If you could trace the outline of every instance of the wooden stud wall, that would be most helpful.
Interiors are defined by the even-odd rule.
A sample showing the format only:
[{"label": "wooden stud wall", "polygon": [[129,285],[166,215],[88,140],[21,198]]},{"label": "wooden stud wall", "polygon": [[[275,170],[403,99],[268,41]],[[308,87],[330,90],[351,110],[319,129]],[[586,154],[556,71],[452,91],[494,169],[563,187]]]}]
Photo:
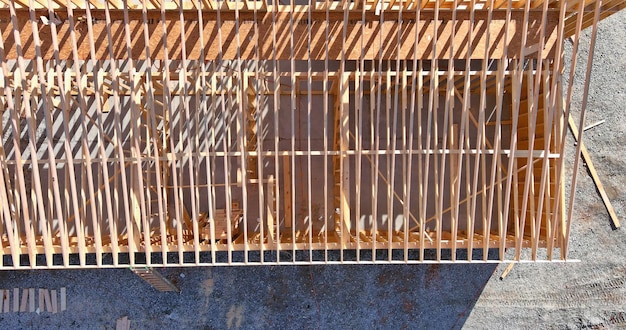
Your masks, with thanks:
[{"label": "wooden stud wall", "polygon": [[[581,29],[592,26],[592,50],[599,20],[624,7],[624,1],[353,1],[331,1],[277,6],[265,1],[100,1],[2,0],[0,26],[0,113],[2,118],[0,156],[0,269],[269,264],[466,262],[539,260],[539,249],[547,249],[547,261],[566,260],[576,174],[571,179],[572,192],[566,208],[563,175],[565,141],[564,118],[569,117],[573,77],[562,87],[563,67],[575,68],[578,56],[563,58],[563,39],[571,35],[578,50]],[[590,50],[581,110],[583,122],[593,54]]]}]

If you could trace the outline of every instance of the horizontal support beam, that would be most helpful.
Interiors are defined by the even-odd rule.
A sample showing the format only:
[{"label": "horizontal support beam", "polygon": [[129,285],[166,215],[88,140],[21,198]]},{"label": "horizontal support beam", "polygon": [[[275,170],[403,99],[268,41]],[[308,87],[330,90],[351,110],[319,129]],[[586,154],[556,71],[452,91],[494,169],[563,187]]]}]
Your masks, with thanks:
[{"label": "horizontal support beam", "polygon": [[[343,47],[345,60],[370,59],[413,59],[416,47],[418,59],[450,59],[451,34],[454,28],[454,59],[467,59],[469,33],[473,32],[470,59],[485,59],[485,48],[488,52],[487,58],[518,58],[522,35],[526,33],[527,45],[540,44],[541,12],[530,12],[528,30],[523,32],[524,12],[511,12],[511,20],[508,26],[508,40],[504,40],[506,20],[503,12],[494,12],[491,24],[486,26],[487,12],[476,12],[474,26],[470,26],[469,13],[461,12],[456,14],[456,22],[452,22],[452,13],[439,13],[439,22],[435,24],[433,13],[422,13],[420,22],[406,20],[412,17],[411,13],[404,13],[402,25],[398,23],[398,16],[394,14],[385,15],[384,21],[373,14],[366,15],[365,24],[361,21],[360,14],[344,23],[342,15],[330,15],[327,21],[325,13],[312,13],[310,56],[306,40],[308,32],[307,14],[276,13],[272,25],[272,13],[259,13],[256,21],[249,15],[240,14],[238,30],[233,16],[223,15],[220,26],[212,15],[204,18],[203,34],[206,40],[204,60],[233,59],[268,60],[272,59],[319,60],[341,60]],[[128,26],[131,36],[130,57],[125,40],[124,22],[114,19],[110,27],[112,39],[112,54],[108,50],[107,26],[103,20],[96,20],[93,29],[97,60],[114,59],[146,59],[146,46],[143,36],[144,20],[133,19]],[[165,18],[167,50],[163,47],[163,25],[158,17],[145,22],[150,32],[148,56],[153,59],[164,59],[166,51],[170,60],[182,59],[180,19]],[[191,13],[184,18],[185,42],[188,60],[200,59],[201,49],[196,13]],[[24,58],[35,58],[35,44],[32,39],[32,26],[26,14],[17,17]],[[558,12],[549,11],[545,24],[545,47],[542,53],[545,58],[554,57]],[[68,17],[57,27],[60,45],[59,54],[60,59],[73,59]],[[79,59],[90,59],[87,23],[75,22]],[[11,23],[2,20],[0,26],[5,42],[5,56],[10,59],[18,58]],[[50,28],[39,23],[42,56],[45,60],[54,58]],[[419,31],[419,44],[414,48],[415,30]],[[289,41],[292,34],[298,36],[292,49]],[[219,28],[223,39],[222,45],[217,44]],[[398,51],[398,32],[403,37]],[[242,44],[238,45],[235,37],[238,32]],[[278,46],[272,44],[274,30]],[[255,24],[259,32],[258,40],[255,36]],[[490,44],[486,44],[488,32],[490,36]],[[345,43],[343,39],[344,26],[346,30]],[[258,58],[255,52],[257,42],[258,47]],[[326,41],[328,41],[328,53],[326,53]]]},{"label": "horizontal support beam", "polygon": [[[251,157],[296,156],[329,156],[384,155],[448,155],[452,154],[457,155],[492,155],[497,153],[492,149],[459,149],[455,150],[449,149],[416,149],[414,150],[397,150],[393,151],[381,150],[362,150],[358,151],[354,150],[338,151],[318,151],[314,150],[308,151],[266,151],[262,152],[250,151],[246,151],[246,155]],[[125,163],[150,162],[157,160],[164,161],[169,161],[186,160],[191,158],[190,153],[170,153],[160,157],[142,157],[138,158],[132,157],[124,157]],[[244,153],[236,151],[230,152],[196,152],[192,154],[195,157],[240,157]],[[517,149],[514,154],[514,158],[528,159],[530,152],[527,150],[521,150]],[[545,150],[533,150],[531,158],[536,159],[541,159],[546,157]],[[507,149],[501,149],[497,154],[505,156],[511,156],[511,150]],[[86,159],[74,157],[72,164],[84,164]],[[553,159],[561,158],[559,153],[548,153],[546,158]],[[115,157],[109,157],[103,160],[110,162],[118,162],[122,159]],[[48,158],[42,158],[38,160],[38,164],[43,165],[48,164]],[[5,160],[4,163],[10,165],[16,165],[18,161],[12,160]],[[28,159],[22,159],[19,164],[25,165],[33,163]],[[92,162],[101,162],[103,159],[96,157],[91,157]],[[63,159],[56,159],[56,164],[63,164],[68,163]]]},{"label": "horizontal support beam", "polygon": [[[322,237],[315,237],[312,242],[306,242],[307,237],[298,237],[295,246],[296,250],[307,250],[311,248],[315,250],[339,250],[341,242],[338,236],[328,235],[328,241],[324,242]],[[395,240],[391,243],[387,241],[366,241],[362,240],[358,243],[358,247],[363,250],[370,249],[375,245],[377,249],[385,249],[390,246],[395,249],[404,249],[403,232],[398,232],[391,235]],[[168,235],[168,239],[172,240],[172,243],[167,245],[169,251],[175,251],[179,249],[186,252],[195,251],[192,239],[184,243],[176,244],[177,235]],[[284,242],[291,239],[291,233],[281,234],[281,241],[285,243],[264,243],[264,250],[270,250],[279,246],[281,250],[291,250],[294,246],[293,242]],[[419,232],[412,232],[407,243],[410,249],[420,249]],[[445,230],[442,234],[442,248],[450,248],[453,242],[448,238],[452,234]],[[214,247],[216,252],[224,252],[229,251],[229,244],[224,242],[217,242]],[[506,247],[515,247],[515,242],[518,238],[512,235],[506,235]],[[457,249],[466,247],[469,239],[466,237],[456,239]],[[261,249],[261,243],[251,241],[247,243],[248,248],[253,251]],[[232,251],[244,251],[244,243],[230,243]],[[491,235],[489,246],[493,248],[498,248],[498,235]],[[199,252],[205,252],[211,251],[211,244],[204,243],[199,245]],[[345,249],[357,249],[357,242],[349,241],[345,243]],[[426,249],[434,249],[437,245],[425,238],[424,243]],[[473,237],[474,244],[481,243],[485,238],[481,235],[476,233]],[[120,244],[117,250],[121,253],[129,253],[128,246]],[[380,239],[386,239],[390,236],[384,231],[379,231],[376,236]],[[152,253],[157,253],[161,251],[161,245],[155,244],[151,245]],[[530,237],[521,238],[523,247],[530,247]],[[113,253],[111,246],[107,245],[102,247],[102,253]],[[87,244],[85,253],[95,253],[95,247]],[[62,252],[60,246],[53,246],[52,250],[56,255]],[[37,253],[44,253],[44,247],[39,245],[35,248]],[[69,253],[78,253],[78,248],[71,245]],[[436,237],[436,232],[430,231],[425,233],[432,237]],[[361,231],[362,237],[371,237],[371,235]],[[4,248],[2,252],[10,254],[9,248]],[[137,253],[145,252],[141,246]],[[27,253],[27,249],[23,246],[22,253]]]},{"label": "horizontal support beam", "polygon": [[[201,262],[163,263],[151,263],[150,267],[191,267],[195,268],[202,267],[241,266],[249,267],[252,266],[303,266],[320,265],[324,266],[333,265],[359,265],[382,264],[388,265],[392,264],[396,265],[415,264],[468,264],[472,263],[489,264],[497,264],[509,262],[524,264],[555,263],[578,263],[581,259],[547,259],[543,260],[491,259],[485,261],[463,260],[437,260],[433,259],[415,260],[411,259],[407,260],[364,260],[339,260],[287,261],[283,260],[279,261],[230,261]],[[129,267],[129,264],[117,263],[119,264],[101,264],[103,265],[89,264],[81,265],[75,264],[69,265],[37,266],[4,266],[1,270],[24,270],[43,269],[52,270],[61,269],[65,270],[70,269],[116,269]],[[134,266],[146,266],[146,264],[135,263]]]},{"label": "horizontal support beam", "polygon": [[[247,72],[240,74],[236,72],[186,72],[184,75],[187,82],[205,79],[206,83],[185,90],[181,82],[181,71],[177,69],[170,72],[169,95],[193,95],[197,93],[202,93],[219,95],[236,93],[234,86],[236,80],[243,76],[244,81],[250,78],[265,79],[273,79],[273,73]],[[416,75],[421,75],[427,82],[431,75],[439,76],[439,87],[445,89],[446,79],[452,76],[455,81],[462,81],[467,73],[472,79],[470,88],[476,88],[481,82],[478,78],[483,76],[482,71],[455,71],[451,74],[447,71],[422,71],[415,73],[411,71],[399,72],[395,71],[379,72],[358,72],[348,72],[351,81],[359,80],[376,82],[379,76],[389,75],[393,77],[403,73],[408,79],[411,86],[410,78]],[[18,88],[23,89],[22,80],[26,81],[26,88],[31,95],[41,95],[41,86],[47,83],[39,83],[37,73],[30,70],[24,78],[18,71],[10,72],[5,76],[0,70],[0,98],[4,97],[3,88],[10,87],[14,90]],[[323,73],[319,72],[292,72],[297,81],[310,79],[317,82],[329,78],[333,79],[338,76],[336,72]],[[101,95],[113,96],[113,76],[110,72],[101,70],[99,85],[103,87]],[[161,72],[149,72],[153,82],[152,89],[152,95],[164,95],[165,74]],[[119,82],[118,95],[132,95],[129,84],[130,78],[130,72],[123,71],[118,74]],[[95,95],[94,73],[86,72],[80,75],[86,80],[82,94],[86,96]],[[70,94],[74,96],[79,95],[75,71],[65,71],[64,80],[69,80],[72,87]],[[131,74],[145,85],[149,76],[147,71],[141,71]],[[337,92],[334,88],[325,91],[317,89],[310,91],[312,95],[333,95]],[[486,81],[496,81],[496,71],[485,71]],[[210,87],[214,84],[213,79],[217,82],[223,82],[226,86],[221,89],[212,91]],[[49,90],[50,95],[59,96],[59,87],[53,84]],[[256,92],[259,94],[273,95],[273,90],[267,89]],[[308,95],[308,90],[296,90],[297,95]],[[291,73],[280,72],[277,76],[282,77],[291,77]],[[291,94],[290,90],[280,88],[280,94]],[[510,71],[504,70],[505,77],[512,75]],[[427,91],[430,87],[424,85],[423,90]],[[356,93],[352,88],[348,93]],[[47,74],[54,73],[50,70]],[[364,91],[365,95],[370,91]],[[141,90],[136,92],[142,94]],[[148,86],[144,86],[147,91]]]}]

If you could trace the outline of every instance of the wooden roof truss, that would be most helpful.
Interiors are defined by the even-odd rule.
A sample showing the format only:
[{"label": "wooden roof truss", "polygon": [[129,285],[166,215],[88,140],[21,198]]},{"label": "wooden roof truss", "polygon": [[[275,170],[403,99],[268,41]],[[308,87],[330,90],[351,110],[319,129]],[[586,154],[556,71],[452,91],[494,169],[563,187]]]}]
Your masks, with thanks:
[{"label": "wooden roof truss", "polygon": [[[581,104],[581,125],[584,117],[598,21],[625,7],[624,0],[557,0],[330,1],[300,2],[192,0],[164,1],[0,0],[0,113],[2,117],[0,155],[0,269],[284,264],[481,262],[567,260],[579,156],[574,159],[573,178],[564,177],[565,124],[572,104]],[[593,28],[582,99],[574,101],[572,93],[581,29]],[[575,56],[564,58],[563,41],[572,36]],[[565,181],[572,183],[566,202]]]}]

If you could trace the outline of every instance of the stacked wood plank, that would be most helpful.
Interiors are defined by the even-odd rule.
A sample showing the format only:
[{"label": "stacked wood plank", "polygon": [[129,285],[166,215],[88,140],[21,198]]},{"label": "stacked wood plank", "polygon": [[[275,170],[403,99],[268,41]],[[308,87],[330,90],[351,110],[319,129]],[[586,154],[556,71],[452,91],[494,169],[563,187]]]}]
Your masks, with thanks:
[{"label": "stacked wood plank", "polygon": [[35,288],[26,288],[22,289],[16,288],[12,290],[0,290],[1,299],[0,300],[0,313],[20,312],[21,313],[30,312],[28,313],[36,312],[37,314],[46,313],[56,314],[67,310],[67,305],[66,288],[62,287],[60,290],[52,289],[52,290],[41,288],[36,291]]}]

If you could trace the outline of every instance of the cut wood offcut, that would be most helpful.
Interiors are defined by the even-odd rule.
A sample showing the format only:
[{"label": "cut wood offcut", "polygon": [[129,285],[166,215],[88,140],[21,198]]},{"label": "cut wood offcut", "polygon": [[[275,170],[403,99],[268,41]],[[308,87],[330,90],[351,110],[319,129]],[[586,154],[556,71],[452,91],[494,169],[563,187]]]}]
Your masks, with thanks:
[{"label": "cut wood offcut", "polygon": [[[0,304],[0,312],[6,313],[13,312],[27,312],[27,306],[28,308],[28,312],[44,313],[42,312],[54,313],[58,313],[57,304],[58,299],[57,294],[57,290],[52,290],[40,288],[37,291],[33,288],[28,288],[20,290],[19,288],[13,288],[11,297],[11,290],[0,290],[1,295]],[[62,311],[66,310],[66,292],[65,288],[60,288],[62,305],[61,309]],[[34,292],[38,292],[37,296]],[[20,297],[20,291],[22,292]]]}]

